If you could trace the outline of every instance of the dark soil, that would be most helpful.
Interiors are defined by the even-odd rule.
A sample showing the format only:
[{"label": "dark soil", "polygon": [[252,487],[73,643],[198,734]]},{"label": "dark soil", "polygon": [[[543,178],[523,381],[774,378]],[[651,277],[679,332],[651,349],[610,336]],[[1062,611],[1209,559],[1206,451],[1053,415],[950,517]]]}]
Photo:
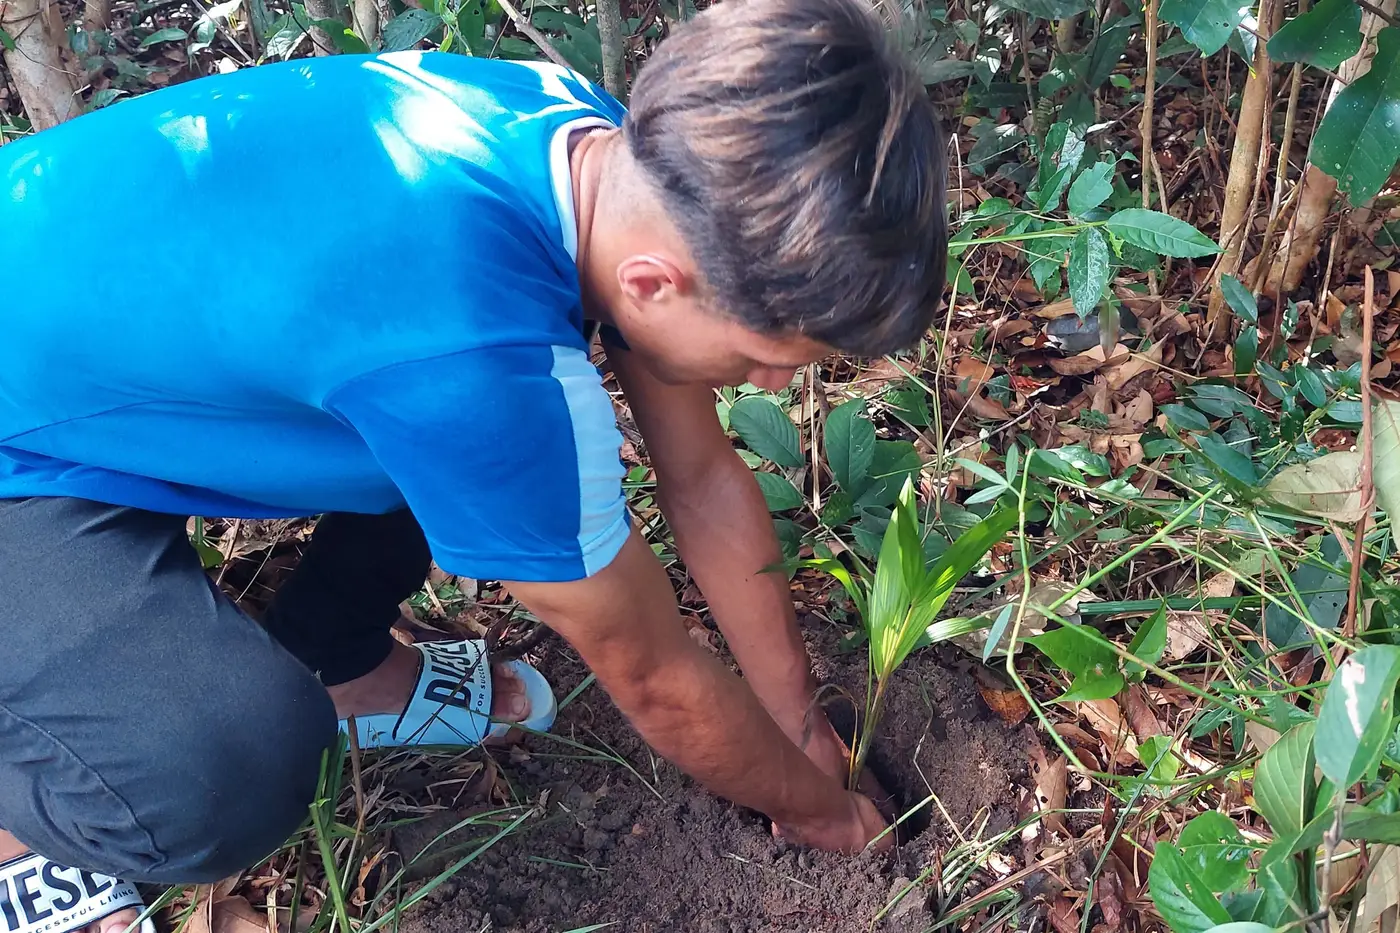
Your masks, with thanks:
[{"label": "dark soil", "polygon": [[[929,881],[937,854],[954,835],[948,821],[967,831],[986,818],[988,832],[1011,826],[1033,739],[1025,727],[1006,726],[984,705],[973,678],[928,650],[911,658],[894,683],[871,767],[908,808],[935,789],[947,815],[930,806],[909,823],[919,834],[892,853],[851,858],[803,850],[774,840],[763,817],[715,798],[652,753],[595,685],[564,710],[554,732],[625,759],[637,773],[562,744],[534,738],[530,753],[501,756],[501,770],[519,799],[543,803],[547,813],[491,849],[402,920],[404,933],[562,933],[600,922],[625,933],[787,933],[836,933],[869,930],[875,917],[915,881],[921,882],[888,910],[878,930],[918,933],[932,924]],[[813,631],[819,676],[862,698],[866,679],[864,654],[834,655],[835,638]],[[562,696],[587,675],[575,657],[555,640],[544,649],[542,667]],[[400,834],[399,847],[409,857],[459,816],[450,813]],[[834,721],[842,718],[838,700],[831,710]]]}]

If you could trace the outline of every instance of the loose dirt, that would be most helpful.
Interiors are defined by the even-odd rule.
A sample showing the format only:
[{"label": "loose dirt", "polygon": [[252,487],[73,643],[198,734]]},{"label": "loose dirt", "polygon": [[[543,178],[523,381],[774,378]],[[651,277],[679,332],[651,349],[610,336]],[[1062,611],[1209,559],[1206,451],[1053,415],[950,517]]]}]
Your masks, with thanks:
[{"label": "loose dirt", "polygon": [[[931,877],[938,853],[961,832],[986,821],[985,833],[1012,825],[1033,737],[1024,726],[1007,726],[983,703],[972,677],[932,650],[912,657],[893,686],[871,766],[907,809],[936,790],[941,807],[927,806],[906,824],[916,834],[892,853],[852,858],[802,850],[774,839],[763,817],[711,796],[669,764],[656,758],[597,687],[591,686],[563,711],[554,732],[598,751],[598,756],[556,741],[532,738],[529,751],[499,756],[501,773],[516,801],[537,803],[545,813],[485,853],[403,919],[403,933],[564,933],[604,922],[625,933],[839,933],[868,930],[883,910],[878,930],[918,933],[934,922]],[[866,677],[863,653],[836,654],[834,632],[814,622],[810,635],[820,678],[863,697]],[[567,649],[555,641],[544,649],[540,665],[563,696],[588,674]],[[399,832],[398,847],[409,857],[461,815],[446,814]],[[834,722],[851,717],[839,701],[830,704]],[[629,768],[605,756],[621,757]]]}]

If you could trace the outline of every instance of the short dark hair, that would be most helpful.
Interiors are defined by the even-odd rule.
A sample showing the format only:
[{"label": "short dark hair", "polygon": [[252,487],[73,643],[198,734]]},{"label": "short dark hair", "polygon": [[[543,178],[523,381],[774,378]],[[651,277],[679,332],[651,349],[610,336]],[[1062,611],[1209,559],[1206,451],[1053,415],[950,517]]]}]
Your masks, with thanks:
[{"label": "short dark hair", "polygon": [[702,13],[661,43],[635,83],[624,128],[630,153],[662,193],[663,204],[688,244],[715,299],[747,327],[764,333],[800,332],[849,353],[876,356],[915,344],[929,328],[944,287],[947,246],[944,142],[934,110],[919,78],[893,47],[879,19],[863,0],[727,0]]}]

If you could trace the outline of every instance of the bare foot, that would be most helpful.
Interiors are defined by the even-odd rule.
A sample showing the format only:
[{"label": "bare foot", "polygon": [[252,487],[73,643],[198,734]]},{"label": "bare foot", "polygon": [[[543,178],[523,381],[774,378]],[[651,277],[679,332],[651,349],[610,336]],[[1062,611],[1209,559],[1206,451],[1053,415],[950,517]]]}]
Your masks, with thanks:
[{"label": "bare foot", "polygon": [[[123,933],[139,919],[141,911],[135,907],[115,912],[82,929],[82,933]],[[26,854],[29,850],[12,835],[0,829],[0,864]]]},{"label": "bare foot", "polygon": [[[331,686],[327,689],[335,704],[338,717],[344,719],[352,715],[398,714],[406,707],[418,678],[420,653],[411,647],[394,640],[389,657],[370,673],[346,683]],[[493,665],[491,718],[505,722],[520,722],[528,716],[530,709],[524,686],[507,666]]]}]

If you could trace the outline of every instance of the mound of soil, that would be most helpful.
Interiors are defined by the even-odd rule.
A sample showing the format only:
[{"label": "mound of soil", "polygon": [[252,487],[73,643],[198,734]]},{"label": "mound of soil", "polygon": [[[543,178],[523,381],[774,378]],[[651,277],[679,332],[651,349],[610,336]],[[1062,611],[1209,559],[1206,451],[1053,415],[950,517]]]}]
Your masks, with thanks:
[{"label": "mound of soil", "polygon": [[[554,733],[627,761],[634,770],[561,743],[534,739],[530,750],[501,761],[502,771],[521,800],[540,803],[547,813],[499,843],[402,919],[404,933],[562,933],[602,922],[627,933],[837,933],[868,930],[882,910],[881,930],[917,933],[932,924],[927,883],[940,844],[952,836],[949,819],[965,830],[989,814],[988,830],[1010,826],[1033,737],[1025,727],[1006,726],[985,706],[971,676],[926,650],[909,659],[892,688],[871,768],[908,807],[936,791],[943,808],[928,807],[909,823],[919,835],[890,853],[852,858],[802,850],[774,839],[763,817],[713,797],[666,762],[656,758],[595,685],[563,711]],[[863,654],[835,655],[835,639],[822,632],[812,646],[820,677],[859,698],[865,694],[865,663]],[[545,649],[541,666],[563,696],[588,674],[572,653],[556,642]],[[398,848],[409,857],[459,816],[453,814],[419,824],[401,835]]]}]

